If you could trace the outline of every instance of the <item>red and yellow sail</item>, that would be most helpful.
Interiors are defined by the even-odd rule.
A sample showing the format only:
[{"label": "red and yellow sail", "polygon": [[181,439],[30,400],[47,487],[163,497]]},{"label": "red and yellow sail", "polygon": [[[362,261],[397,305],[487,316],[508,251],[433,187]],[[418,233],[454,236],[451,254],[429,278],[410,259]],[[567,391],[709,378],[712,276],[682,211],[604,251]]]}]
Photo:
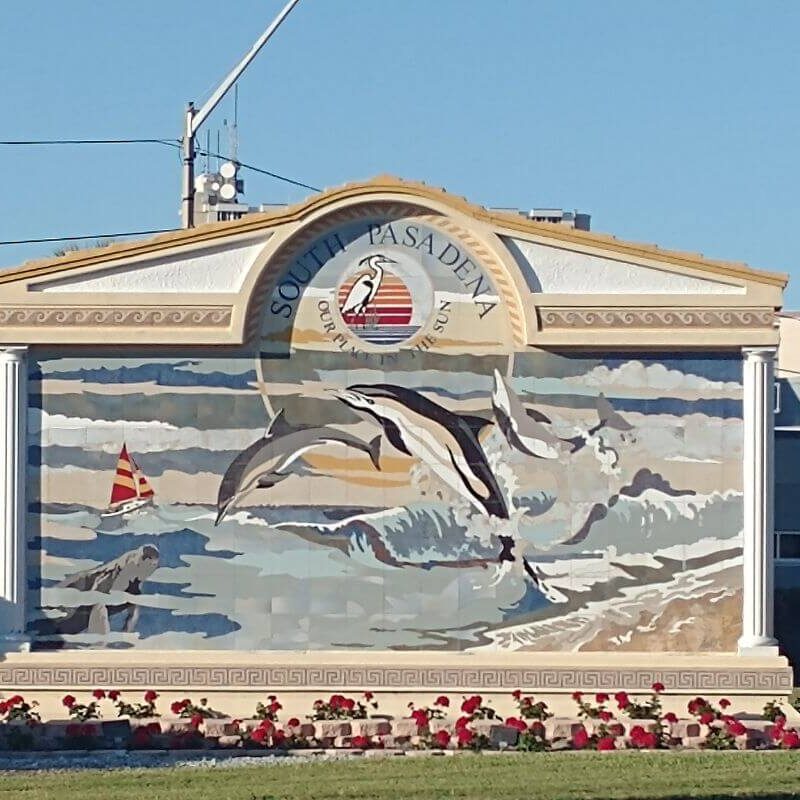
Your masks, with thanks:
[{"label": "red and yellow sail", "polygon": [[125,443],[123,443],[119,456],[114,480],[111,493],[110,504],[112,508],[135,499],[148,499],[154,497],[154,492],[147,479],[129,454]]}]

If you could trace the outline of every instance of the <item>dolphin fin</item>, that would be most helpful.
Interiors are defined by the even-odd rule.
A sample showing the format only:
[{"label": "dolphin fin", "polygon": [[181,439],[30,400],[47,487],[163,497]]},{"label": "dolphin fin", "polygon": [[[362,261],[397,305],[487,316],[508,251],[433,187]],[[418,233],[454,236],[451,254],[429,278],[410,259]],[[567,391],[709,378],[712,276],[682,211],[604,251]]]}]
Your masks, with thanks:
[{"label": "dolphin fin", "polygon": [[484,428],[495,423],[493,421],[482,417],[470,415],[459,415],[460,420],[469,427],[473,434],[477,437],[483,428]]},{"label": "dolphin fin", "polygon": [[392,422],[388,420],[383,420],[383,428],[391,444],[400,451],[408,455],[411,455],[403,440],[398,427]]},{"label": "dolphin fin", "polygon": [[526,407],[525,411],[527,415],[535,421],[542,423],[550,424],[552,423],[551,419],[541,412],[536,409]]},{"label": "dolphin fin", "polygon": [[372,462],[376,469],[381,471],[380,462],[381,435],[379,433],[368,443],[369,447],[369,455]]},{"label": "dolphin fin", "polygon": [[284,409],[280,409],[270,423],[265,432],[265,438],[268,436],[281,436],[294,430],[290,423],[288,423],[284,416]]}]

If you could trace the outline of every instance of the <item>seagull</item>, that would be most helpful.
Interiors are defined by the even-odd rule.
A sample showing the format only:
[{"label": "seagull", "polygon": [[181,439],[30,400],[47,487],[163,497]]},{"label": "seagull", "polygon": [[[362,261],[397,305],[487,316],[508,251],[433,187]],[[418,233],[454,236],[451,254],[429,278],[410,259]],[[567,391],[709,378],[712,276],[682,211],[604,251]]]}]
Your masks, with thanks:
[{"label": "seagull", "polygon": [[622,432],[632,431],[635,427],[622,417],[613,407],[601,391],[597,399],[596,406],[599,420],[598,424],[588,431],[591,436],[596,433],[604,427],[616,430]]},{"label": "seagull", "polygon": [[384,273],[384,266],[397,262],[381,254],[374,254],[363,259],[359,263],[359,267],[366,267],[371,273],[364,273],[352,285],[344,302],[341,307],[341,315],[364,316],[368,307],[378,293]]}]

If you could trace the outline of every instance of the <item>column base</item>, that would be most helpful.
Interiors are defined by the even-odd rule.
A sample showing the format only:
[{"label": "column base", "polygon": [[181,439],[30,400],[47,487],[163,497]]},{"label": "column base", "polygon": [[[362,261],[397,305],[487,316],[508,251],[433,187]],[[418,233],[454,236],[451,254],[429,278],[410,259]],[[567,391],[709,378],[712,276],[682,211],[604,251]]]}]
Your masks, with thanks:
[{"label": "column base", "polygon": [[754,656],[775,657],[779,655],[779,648],[777,639],[769,637],[762,637],[753,636],[749,637],[741,637],[737,644],[737,651],[739,656]]},{"label": "column base", "polygon": [[10,633],[11,634],[0,634],[0,654],[14,652],[29,653],[31,650],[31,640],[27,635]]}]

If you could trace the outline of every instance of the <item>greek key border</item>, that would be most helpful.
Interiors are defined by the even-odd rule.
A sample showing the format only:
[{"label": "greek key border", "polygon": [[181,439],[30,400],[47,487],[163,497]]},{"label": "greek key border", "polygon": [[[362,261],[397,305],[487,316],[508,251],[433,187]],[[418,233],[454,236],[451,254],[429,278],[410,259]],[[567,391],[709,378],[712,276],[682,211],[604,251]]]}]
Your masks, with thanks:
[{"label": "greek key border", "polygon": [[175,665],[131,665],[113,664],[76,666],[0,665],[0,687],[10,689],[37,688],[85,688],[106,687],[125,688],[247,690],[277,689],[292,690],[316,689],[455,690],[512,691],[518,688],[533,691],[616,690],[647,691],[653,682],[663,682],[668,693],[719,692],[746,694],[785,694],[793,690],[792,668],[740,669],[689,668],[647,669],[474,667],[374,666],[332,665],[325,666]]}]

